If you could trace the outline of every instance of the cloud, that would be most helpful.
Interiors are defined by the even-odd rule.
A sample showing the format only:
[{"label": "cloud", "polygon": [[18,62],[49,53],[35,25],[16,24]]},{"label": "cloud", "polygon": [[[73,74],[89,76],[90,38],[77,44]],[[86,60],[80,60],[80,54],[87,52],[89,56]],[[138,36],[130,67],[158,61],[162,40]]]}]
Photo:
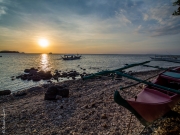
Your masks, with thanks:
[{"label": "cloud", "polygon": [[4,1],[6,0],[0,0],[0,19],[1,19],[3,15],[7,14],[8,6],[7,8],[6,3],[9,3],[9,0]]},{"label": "cloud", "polygon": [[155,28],[157,29],[151,31],[152,33],[151,37],[152,36],[153,37],[167,35],[174,35],[180,33],[180,24],[175,24],[177,25],[169,25],[171,26],[166,25],[159,28]]},{"label": "cloud", "polygon": [[131,22],[126,16],[127,12],[125,10],[121,9],[120,12],[116,12],[116,16],[120,23],[121,24],[125,25],[126,26],[129,24],[131,24]]},{"label": "cloud", "polygon": [[146,21],[147,21],[149,16],[147,14],[143,14],[143,20]]},{"label": "cloud", "polygon": [[[141,24],[140,25],[142,26],[141,29],[137,29],[135,30],[139,33],[143,33],[152,36],[152,37],[157,36],[173,35],[178,34],[180,33],[180,29],[179,26],[180,22],[180,18],[172,16],[172,12],[174,11],[174,6],[173,8],[172,3],[168,2],[159,1],[156,5],[150,4],[149,5],[146,9],[142,10],[140,16],[142,16]],[[147,3],[146,4],[147,6]]]},{"label": "cloud", "polygon": [[125,33],[130,35],[134,32],[144,35],[149,36],[161,36],[171,34],[178,34],[180,30],[178,23],[180,22],[178,18],[172,17],[173,8],[172,3],[167,0],[160,0],[156,2],[139,0],[127,0],[123,1],[117,0],[75,0],[60,0],[58,1],[54,0],[50,1],[48,0],[38,1],[32,0],[30,1],[13,0],[0,7],[0,16],[2,15],[6,16],[0,21],[0,26],[8,29],[13,31],[31,31],[38,34],[38,31],[44,31],[41,33],[49,33],[48,35],[52,36],[56,38],[61,37],[65,40],[69,41],[92,40],[97,40],[98,38],[115,40],[119,38],[118,36]]},{"label": "cloud", "polygon": [[6,14],[6,12],[7,8],[3,6],[0,6],[0,17],[5,14]]}]

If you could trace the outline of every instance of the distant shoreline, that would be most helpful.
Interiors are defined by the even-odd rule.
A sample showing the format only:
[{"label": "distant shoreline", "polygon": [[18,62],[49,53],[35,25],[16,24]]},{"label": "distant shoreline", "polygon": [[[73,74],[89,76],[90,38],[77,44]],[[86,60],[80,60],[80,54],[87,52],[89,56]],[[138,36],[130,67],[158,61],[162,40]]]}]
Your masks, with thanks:
[{"label": "distant shoreline", "polygon": [[20,53],[17,51],[0,51],[0,53]]}]

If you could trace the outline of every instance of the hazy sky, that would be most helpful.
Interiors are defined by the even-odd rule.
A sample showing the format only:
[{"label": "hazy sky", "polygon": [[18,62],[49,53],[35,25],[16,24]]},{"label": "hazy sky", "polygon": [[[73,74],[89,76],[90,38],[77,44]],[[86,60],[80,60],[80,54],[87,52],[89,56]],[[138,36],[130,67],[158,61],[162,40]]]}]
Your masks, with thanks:
[{"label": "hazy sky", "polygon": [[[49,52],[58,53],[88,53],[92,54],[103,53],[113,54],[142,53],[144,54],[149,53],[180,54],[180,16],[172,16],[172,14],[177,7],[171,6],[175,0],[0,0],[0,50],[13,50],[22,52],[45,53]],[[38,40],[42,38],[49,40],[49,46],[46,48],[39,47]]]}]

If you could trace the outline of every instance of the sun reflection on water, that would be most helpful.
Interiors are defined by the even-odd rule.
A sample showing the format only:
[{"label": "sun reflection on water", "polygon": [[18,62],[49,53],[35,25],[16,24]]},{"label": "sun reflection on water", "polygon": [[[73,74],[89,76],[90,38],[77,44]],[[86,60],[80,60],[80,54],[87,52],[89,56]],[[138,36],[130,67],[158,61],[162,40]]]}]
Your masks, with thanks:
[{"label": "sun reflection on water", "polygon": [[49,71],[50,70],[49,67],[49,55],[45,54],[41,54],[40,66],[41,70],[45,71]]}]

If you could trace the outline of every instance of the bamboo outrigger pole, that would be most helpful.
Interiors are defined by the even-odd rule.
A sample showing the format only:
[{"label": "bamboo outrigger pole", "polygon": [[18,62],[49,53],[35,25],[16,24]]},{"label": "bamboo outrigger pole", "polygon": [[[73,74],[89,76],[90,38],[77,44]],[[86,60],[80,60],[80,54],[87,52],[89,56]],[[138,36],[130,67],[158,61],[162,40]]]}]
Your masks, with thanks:
[{"label": "bamboo outrigger pole", "polygon": [[89,76],[83,77],[83,79],[89,79],[95,77],[97,75],[105,75],[111,73],[116,73],[118,75],[123,76],[127,78],[129,78],[133,80],[137,81],[141,83],[143,83],[147,85],[152,86],[156,88],[157,88],[168,91],[178,94],[180,94],[180,91],[179,91],[175,89],[170,88],[159,85],[149,82],[148,82],[144,80],[142,80],[138,78],[136,78],[132,76],[125,73],[120,72],[122,71],[122,70],[136,66],[143,65],[150,62],[151,61],[144,61],[146,62],[131,64],[127,65],[121,68],[109,71],[108,70],[106,71],[99,72]]},{"label": "bamboo outrigger pole", "polygon": [[115,73],[122,76],[126,77],[139,82],[146,84],[150,86],[154,86],[153,87],[168,91],[178,94],[180,94],[180,91],[179,91],[175,89],[170,88],[159,85],[149,82],[142,80],[138,78],[136,78],[127,74],[120,72],[116,71]]},{"label": "bamboo outrigger pole", "polygon": [[110,71],[108,70],[99,72],[88,76],[83,77],[83,79],[89,79],[94,77],[98,75],[105,75],[110,73],[114,73],[116,71],[122,71],[122,70],[137,66],[145,64],[150,62],[151,61],[146,61],[144,62],[132,64],[127,65],[121,68]]},{"label": "bamboo outrigger pole", "polygon": [[142,65],[142,66],[155,68],[165,70],[170,69],[168,68],[164,68],[157,66],[146,65]]},{"label": "bamboo outrigger pole", "polygon": [[157,66],[153,66],[144,64],[143,66],[142,64],[142,66],[155,68],[163,70],[166,70],[179,73],[180,71],[179,71],[172,69],[174,67],[164,68]]}]

